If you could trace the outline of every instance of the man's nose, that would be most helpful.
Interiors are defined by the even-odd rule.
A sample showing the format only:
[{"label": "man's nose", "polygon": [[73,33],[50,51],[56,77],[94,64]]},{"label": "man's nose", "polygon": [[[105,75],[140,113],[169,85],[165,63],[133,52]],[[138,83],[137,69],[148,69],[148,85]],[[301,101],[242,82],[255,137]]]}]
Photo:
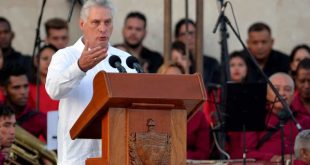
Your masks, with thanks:
[{"label": "man's nose", "polygon": [[104,24],[105,23],[100,23],[99,28],[98,26],[99,32],[105,32],[106,28],[107,29]]}]

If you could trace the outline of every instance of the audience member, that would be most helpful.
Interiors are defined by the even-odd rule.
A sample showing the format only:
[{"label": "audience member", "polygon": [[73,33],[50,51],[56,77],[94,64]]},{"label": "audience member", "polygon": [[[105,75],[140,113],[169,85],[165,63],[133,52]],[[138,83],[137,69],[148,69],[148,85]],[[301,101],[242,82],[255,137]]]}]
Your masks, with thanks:
[{"label": "audience member", "polygon": [[39,75],[34,76],[36,77],[39,76],[39,83],[38,85],[35,79],[31,82],[29,87],[30,93],[29,97],[30,101],[30,106],[32,107],[36,107],[37,99],[37,90],[39,90],[39,111],[46,114],[47,112],[55,110],[58,110],[58,107],[59,101],[53,100],[49,97],[46,91],[45,86],[46,79],[48,68],[49,65],[53,55],[57,50],[58,49],[51,45],[46,45],[42,47],[38,53],[38,54],[35,59],[35,70],[39,70]]},{"label": "audience member", "polygon": [[[195,73],[195,63],[193,55],[195,54],[196,36],[195,37],[196,29],[196,25],[194,21],[189,19],[182,19],[177,22],[177,23],[175,27],[175,39],[182,42],[187,45],[190,52],[189,57],[191,64],[190,69],[190,73]],[[216,59],[213,58],[207,55],[203,55],[203,77],[205,85],[206,86],[207,86],[211,83],[219,83],[219,79],[220,75],[219,70],[219,65]],[[188,26],[188,35],[186,32],[186,26]]]},{"label": "audience member", "polygon": [[0,159],[0,164],[3,164],[4,159],[7,159],[9,155],[9,152],[11,147],[14,142],[15,138],[15,127],[16,121],[14,111],[10,108],[6,106],[2,105],[0,105],[0,134],[1,140]]},{"label": "audience member", "polygon": [[[247,155],[250,158],[254,158],[258,160],[263,160],[275,162],[281,162],[281,153],[282,149],[281,140],[283,138],[284,146],[283,150],[285,154],[285,159],[291,158],[289,154],[293,153],[293,141],[298,133],[298,131],[295,124],[291,118],[288,111],[285,109],[283,109],[283,105],[278,100],[274,92],[268,86],[267,95],[267,99],[269,102],[273,102],[269,107],[269,112],[266,118],[266,131],[256,132],[250,132],[246,133]],[[294,90],[294,81],[288,74],[284,73],[275,73],[269,78],[270,80],[288,104],[290,104],[293,98]],[[293,114],[297,121],[299,122],[303,129],[310,129],[310,118],[299,113],[293,110]],[[283,131],[284,137],[282,138],[280,125],[283,125]]]},{"label": "audience member", "polygon": [[[202,111],[201,110],[197,110],[197,111],[192,118],[188,121],[187,126],[187,159],[200,160],[205,160],[209,158],[210,153],[209,130],[209,126],[207,121]],[[166,64],[162,65],[158,71],[158,73],[163,74],[172,74],[176,75],[183,74],[185,73],[183,67],[177,63],[174,63],[170,64]]]},{"label": "audience member", "polygon": [[180,64],[184,69],[186,74],[189,74],[190,72],[190,68],[191,64],[190,60],[186,57],[186,47],[184,43],[180,41],[176,41],[172,43],[171,50],[171,61]]},{"label": "audience member", "polygon": [[19,125],[32,134],[37,137],[42,135],[46,140],[47,122],[46,115],[39,112],[37,112],[30,108],[29,103],[28,105],[29,99],[29,83],[25,71],[23,67],[16,64],[9,65],[9,67],[5,66],[1,73],[1,84],[3,88],[4,92],[5,99],[4,104],[10,107],[15,113],[18,126]]},{"label": "audience member", "polygon": [[[288,73],[289,69],[289,57],[286,55],[278,51],[273,49],[274,40],[272,37],[272,33],[270,28],[267,24],[259,22],[258,22],[251,25],[248,30],[248,34],[247,45],[250,52],[254,57],[259,65],[259,69],[261,69],[268,77],[275,73],[279,72],[283,72]],[[249,74],[251,77],[251,81],[258,81],[256,80],[264,81],[261,75],[260,75],[252,62],[249,62]],[[243,52],[246,56],[245,51]]]},{"label": "audience member", "polygon": [[[241,83],[247,80],[248,74],[247,69],[248,71],[248,67],[245,56],[240,52],[233,52],[229,57],[229,63],[231,82]],[[232,159],[240,159],[242,158],[243,150],[242,137],[242,133],[240,132],[236,132],[230,131],[228,132],[227,133],[227,141],[226,145],[227,151]]]},{"label": "audience member", "polygon": [[179,65],[181,64],[175,63],[172,63],[168,64],[164,64],[159,68],[157,73],[162,74],[185,74],[185,70],[184,70],[183,66]]},{"label": "audience member", "polygon": [[297,46],[293,49],[289,58],[290,60],[290,75],[295,79],[296,74],[296,70],[298,65],[300,61],[306,58],[310,58],[310,47],[308,45],[302,44],[304,45],[299,45]]},{"label": "audience member", "polygon": [[296,71],[296,80],[295,78],[296,86],[297,90],[296,91],[294,99],[291,105],[295,110],[309,117],[310,117],[310,59],[307,58],[307,59],[302,60],[299,64]]},{"label": "audience member", "polygon": [[32,75],[31,69],[32,63],[31,57],[22,55],[21,53],[15,50],[12,46],[12,42],[15,36],[14,31],[13,33],[11,25],[10,23],[6,18],[2,17],[0,17],[0,47],[2,50],[4,59],[4,63],[11,61],[15,61],[17,58],[22,57],[21,60],[17,60],[21,63],[19,64],[25,66],[27,76],[28,76],[29,79]]},{"label": "audience member", "polygon": [[69,32],[68,23],[64,20],[60,18],[51,18],[45,22],[45,26],[46,38],[45,40],[46,44],[52,45],[59,49],[65,48],[68,45],[69,41]]},{"label": "audience member", "polygon": [[295,154],[295,159],[293,164],[296,165],[310,165],[310,130],[308,129],[309,130],[304,130],[298,134],[295,140],[294,150]]},{"label": "audience member", "polygon": [[231,81],[236,82],[242,82],[246,80],[248,71],[248,65],[246,59],[242,54],[241,52],[234,52],[230,55],[229,59],[229,63],[230,73]]},{"label": "audience member", "polygon": [[126,17],[122,33],[123,35],[124,43],[120,44],[116,44],[115,47],[119,48],[129,53],[137,58],[143,67],[145,72],[154,73],[156,73],[158,69],[162,64],[163,63],[163,59],[161,55],[157,52],[151,50],[147,48],[143,45],[143,41],[146,36],[147,32],[147,21],[145,15],[139,12],[130,12]]}]

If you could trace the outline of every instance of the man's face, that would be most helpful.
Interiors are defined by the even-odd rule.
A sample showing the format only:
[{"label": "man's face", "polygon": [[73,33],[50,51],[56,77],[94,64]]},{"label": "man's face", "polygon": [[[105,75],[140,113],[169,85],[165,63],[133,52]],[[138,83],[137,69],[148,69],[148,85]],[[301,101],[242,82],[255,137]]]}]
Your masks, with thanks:
[{"label": "man's face", "polygon": [[262,30],[264,31],[258,31],[250,32],[248,35],[248,39],[247,41],[248,47],[250,51],[256,59],[256,60],[260,61],[265,60],[268,58],[269,54],[271,51],[273,44],[273,40],[270,34],[267,30]]},{"label": "man's face", "polygon": [[136,48],[141,45],[144,38],[146,34],[145,23],[144,21],[138,18],[132,17],[134,18],[131,18],[127,19],[123,28],[123,35],[125,43],[131,47]]},{"label": "man's face", "polygon": [[[275,87],[278,91],[279,93],[287,103],[288,105],[292,102],[294,90],[294,88],[289,78],[283,75],[278,75],[274,77],[273,76],[270,80]],[[276,101],[276,103],[275,103],[272,111],[276,114],[281,110],[283,109],[283,105],[277,100],[279,99],[275,99],[276,97],[275,93],[273,92],[269,86],[268,85],[267,100],[268,100],[272,102]]]},{"label": "man's face", "polygon": [[11,43],[14,37],[14,33],[10,30],[8,24],[4,22],[0,22],[0,48],[7,48],[11,46]]},{"label": "man's face", "polygon": [[65,29],[49,29],[48,31],[48,35],[46,39],[46,41],[47,43],[52,45],[56,47],[57,49],[61,49],[66,47],[68,45],[69,41],[69,37],[68,30],[64,28]]},{"label": "man's face", "polygon": [[1,145],[4,147],[9,147],[13,144],[15,137],[15,128],[16,122],[15,115],[11,115],[13,116],[1,116],[0,119],[0,132],[1,140]]},{"label": "man's face", "polygon": [[48,67],[51,61],[52,57],[55,52],[54,50],[50,48],[47,48],[45,49],[42,51],[41,51],[39,59],[40,65],[40,70],[39,68],[41,76],[47,77]]},{"label": "man's face", "polygon": [[195,49],[195,33],[196,33],[194,25],[190,24],[188,24],[188,35],[186,35],[186,24],[183,24],[180,28],[178,36],[176,39],[177,40],[183,42],[184,44],[188,44],[188,46],[189,50],[193,53]]},{"label": "man's face", "polygon": [[305,69],[301,68],[301,70],[300,68],[296,74],[296,79],[295,79],[297,90],[299,91],[300,95],[303,100],[310,101],[310,69]]},{"label": "man's face", "polygon": [[10,76],[9,82],[5,88],[5,94],[7,98],[7,102],[8,100],[10,104],[17,106],[26,106],[28,100],[29,84],[26,75],[22,75],[18,76]]},{"label": "man's face", "polygon": [[112,13],[110,9],[102,7],[96,6],[90,8],[88,17],[86,21],[85,22],[82,18],[80,21],[80,27],[83,33],[83,41],[87,40],[89,42],[89,46],[90,48],[94,48],[98,46],[104,47],[108,47],[109,40],[113,30]]}]

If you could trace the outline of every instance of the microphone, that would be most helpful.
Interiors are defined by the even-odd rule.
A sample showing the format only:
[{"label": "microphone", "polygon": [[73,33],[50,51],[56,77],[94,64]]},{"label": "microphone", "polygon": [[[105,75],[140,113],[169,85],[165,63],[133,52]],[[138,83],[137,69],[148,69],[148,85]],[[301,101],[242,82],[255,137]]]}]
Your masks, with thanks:
[{"label": "microphone", "polygon": [[117,69],[119,72],[120,73],[127,73],[125,68],[121,65],[121,60],[118,56],[114,55],[112,55],[109,59],[109,63],[112,67]]},{"label": "microphone", "polygon": [[226,1],[221,8],[220,13],[218,17],[217,21],[213,30],[213,33],[216,33],[218,27],[222,18],[224,15],[224,14],[228,1]]},{"label": "microphone", "polygon": [[142,68],[137,59],[138,58],[133,57],[135,56],[130,56],[126,59],[126,63],[129,68],[134,69],[138,72],[136,73],[144,73],[143,69]]}]

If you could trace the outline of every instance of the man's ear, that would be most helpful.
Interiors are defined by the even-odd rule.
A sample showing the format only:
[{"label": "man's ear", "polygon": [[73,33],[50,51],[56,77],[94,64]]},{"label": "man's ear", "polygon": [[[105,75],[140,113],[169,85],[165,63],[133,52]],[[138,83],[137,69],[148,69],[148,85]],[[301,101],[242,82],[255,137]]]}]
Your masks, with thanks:
[{"label": "man's ear", "polygon": [[85,21],[84,20],[80,18],[79,23],[80,28],[82,31],[85,23]]}]

